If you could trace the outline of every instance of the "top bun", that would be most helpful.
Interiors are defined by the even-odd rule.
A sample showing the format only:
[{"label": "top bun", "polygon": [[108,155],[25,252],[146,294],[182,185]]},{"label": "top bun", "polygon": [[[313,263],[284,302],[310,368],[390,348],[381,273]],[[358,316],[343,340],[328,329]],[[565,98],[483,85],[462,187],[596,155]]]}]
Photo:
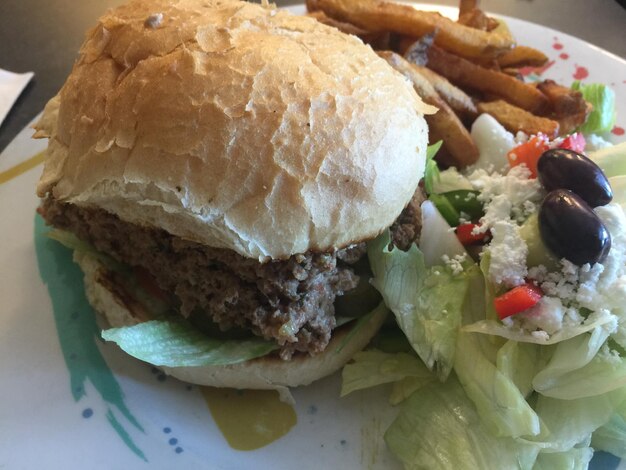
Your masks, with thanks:
[{"label": "top bun", "polygon": [[102,208],[131,223],[160,227],[175,235],[215,247],[233,250],[246,257],[279,259],[311,250],[328,252],[375,236],[394,221],[413,195],[424,169],[428,130],[422,115],[433,110],[422,102],[410,85],[360,40],[313,20],[269,7],[233,0],[137,0],[108,12],[88,34],[75,67],[58,95],[47,105],[35,136],[50,138],[44,171],[37,192],[73,204]]}]

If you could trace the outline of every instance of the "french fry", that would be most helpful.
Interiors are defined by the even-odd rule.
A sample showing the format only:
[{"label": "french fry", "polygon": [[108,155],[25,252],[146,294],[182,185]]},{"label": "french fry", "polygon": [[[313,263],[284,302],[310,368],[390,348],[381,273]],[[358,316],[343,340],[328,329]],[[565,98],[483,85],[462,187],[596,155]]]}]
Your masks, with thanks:
[{"label": "french fry", "polygon": [[586,112],[588,103],[584,99],[581,93],[572,89],[558,84],[552,80],[545,80],[537,84],[537,89],[544,93],[550,101],[552,109],[557,116],[563,116]]},{"label": "french fry", "polygon": [[490,31],[496,28],[498,24],[497,20],[491,18],[486,15],[485,12],[480,9],[478,0],[460,0],[459,5],[459,11],[458,22],[461,24],[485,31]]},{"label": "french fry", "polygon": [[514,46],[514,42],[509,35],[483,31],[468,27],[455,22],[436,13],[419,11],[410,6],[379,0],[314,0],[316,8],[323,10],[327,15],[338,20],[348,22],[370,31],[389,31],[413,37],[419,37],[437,30],[435,41],[439,46],[460,56],[484,60],[494,58]]},{"label": "french fry", "polygon": [[322,10],[315,10],[307,13],[307,15],[326,25],[334,27],[344,33],[354,35],[358,37],[366,43],[371,45],[375,49],[383,49],[389,47],[389,34],[385,32],[369,32],[352,24],[336,20],[327,16]]},{"label": "french fry", "polygon": [[[408,62],[398,54],[388,51],[382,51],[377,53],[383,58],[394,68],[410,80],[419,96],[427,103],[437,107],[439,111],[434,114],[424,116],[429,126],[429,135],[432,143],[443,139],[443,145],[447,151],[438,156],[438,161],[446,165],[451,165],[462,167],[472,164],[477,160],[479,154],[477,148],[467,130],[454,112],[438,94],[435,89],[427,79],[416,70],[416,66]],[[447,156],[444,162],[442,156]]]},{"label": "french fry", "polygon": [[475,116],[477,113],[477,109],[473,101],[464,91],[450,83],[446,78],[427,68],[415,65],[415,70],[427,79],[435,89],[440,96],[450,107],[456,114]]},{"label": "french fry", "polygon": [[459,17],[459,23],[476,29],[489,32],[495,29],[498,25],[498,21],[494,19],[487,16],[482,10],[477,9],[467,14]]},{"label": "french fry", "polygon": [[462,15],[470,13],[474,10],[479,8],[479,1],[477,0],[459,0],[459,19]]},{"label": "french fry", "polygon": [[421,37],[417,40],[406,36],[401,37],[392,45],[396,48],[394,51],[399,53],[410,62],[416,65],[425,66],[428,61],[428,51],[434,42],[435,33],[431,33]]},{"label": "french fry", "polygon": [[558,136],[560,127],[558,122],[547,118],[536,116],[520,108],[510,104],[502,100],[479,103],[477,107],[480,113],[488,113],[493,117],[508,130],[514,133],[518,131],[522,131],[528,134],[535,134],[542,133],[551,138]]},{"label": "french fry", "polygon": [[321,23],[334,27],[344,33],[359,36],[361,36],[369,33],[367,31],[354,25],[350,23],[339,21],[335,19],[328,17],[322,10],[316,10],[308,13],[306,15],[314,18]]},{"label": "french fry", "polygon": [[502,68],[515,68],[527,66],[537,67],[545,65],[549,58],[539,50],[527,46],[519,45],[497,57],[497,63]]},{"label": "french fry", "polygon": [[433,45],[428,52],[428,67],[446,78],[456,85],[463,88],[467,87],[475,90],[494,94],[517,106],[536,114],[540,114],[548,109],[549,104],[548,99],[541,91],[504,73],[488,69],[462,58],[449,53]]},{"label": "french fry", "polygon": [[592,109],[592,105],[585,100],[580,92],[571,89],[558,84],[552,80],[545,80],[537,84],[537,88],[547,96],[550,101],[553,117],[560,122],[561,130],[561,134],[567,134],[572,132],[585,122]]}]

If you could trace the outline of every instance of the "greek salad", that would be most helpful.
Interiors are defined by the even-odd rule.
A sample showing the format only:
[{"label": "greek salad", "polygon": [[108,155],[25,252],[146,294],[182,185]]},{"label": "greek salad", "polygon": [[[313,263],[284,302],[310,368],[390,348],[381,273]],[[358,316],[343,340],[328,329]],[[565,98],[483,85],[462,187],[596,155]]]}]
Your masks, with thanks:
[{"label": "greek salad", "polygon": [[391,451],[409,468],[587,468],[595,449],[626,457],[626,143],[613,146],[598,136],[610,129],[614,120],[613,94],[606,86],[574,84],[595,107],[587,123],[574,134],[552,140],[542,135],[511,134],[488,114],[479,116],[470,132],[481,153],[478,163],[468,168],[439,170],[433,158],[438,145],[430,146],[424,184],[427,199],[422,205],[422,231],[419,243],[405,252],[393,247],[386,233],[367,245],[373,283],[396,320],[382,331],[371,348],[358,354],[344,369],[342,395],[385,383],[391,384],[390,403],[399,406],[398,415],[384,436]]}]

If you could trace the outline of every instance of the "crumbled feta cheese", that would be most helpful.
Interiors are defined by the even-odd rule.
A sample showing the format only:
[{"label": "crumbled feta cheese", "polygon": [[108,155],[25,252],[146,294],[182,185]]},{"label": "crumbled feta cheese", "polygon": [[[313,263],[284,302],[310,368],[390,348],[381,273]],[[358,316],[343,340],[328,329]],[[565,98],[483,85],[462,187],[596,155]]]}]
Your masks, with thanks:
[{"label": "crumbled feta cheese", "polygon": [[515,135],[515,137],[514,139],[516,144],[520,145],[519,144],[527,142],[529,139],[529,135],[526,133],[522,131],[518,131]]},{"label": "crumbled feta cheese", "polygon": [[596,356],[600,359],[616,366],[620,365],[622,363],[622,359],[617,351],[611,350],[607,343],[604,343],[601,347]]},{"label": "crumbled feta cheese", "polygon": [[[600,264],[577,266],[562,258],[559,270],[553,271],[542,265],[527,269],[528,248],[518,229],[538,208],[546,193],[537,178],[530,178],[530,171],[524,164],[509,168],[502,157],[514,144],[528,141],[529,135],[518,133],[513,140],[511,134],[504,134],[489,118],[481,116],[479,125],[472,129],[472,136],[482,140],[486,147],[480,148],[480,163],[464,172],[473,189],[479,192],[477,199],[483,203],[484,214],[473,234],[491,232],[492,239],[483,251],[490,254],[489,282],[510,287],[522,284],[528,279],[534,280],[544,292],[544,296],[533,308],[502,320],[503,325],[512,330],[518,329],[544,341],[560,330],[594,322],[603,316],[611,319],[603,324],[617,343],[626,348],[626,214],[619,204],[613,203],[594,209],[611,234],[612,245],[607,258]],[[604,147],[608,143],[598,136],[587,136],[587,150]],[[453,259],[443,260],[454,271],[459,268]],[[602,353],[610,360],[614,352],[607,349]],[[558,145],[563,139],[556,139],[550,143],[552,148]]]},{"label": "crumbled feta cheese", "polygon": [[467,255],[465,252],[464,254],[451,257],[447,255],[443,255],[442,259],[445,265],[451,270],[454,275],[460,275],[464,270],[463,263],[467,260]]},{"label": "crumbled feta cheese", "polygon": [[480,192],[478,198],[484,205],[485,215],[480,224],[488,226],[498,220],[507,220],[511,218],[521,224],[531,214],[535,212],[544,195],[540,182],[535,178],[529,178],[531,171],[524,165],[519,165],[510,169],[507,174],[489,173],[484,170],[476,170],[469,174],[468,178],[476,190]]},{"label": "crumbled feta cheese", "polygon": [[527,273],[526,259],[528,254],[528,247],[520,235],[518,226],[514,223],[502,220],[495,223],[492,229],[492,234],[493,238],[489,246],[490,258],[489,276],[491,281],[496,284],[504,284],[510,287],[524,284]]},{"label": "crumbled feta cheese", "polygon": [[596,212],[607,227],[612,237],[612,246],[607,257],[602,264],[597,263],[592,266],[588,264],[578,267],[564,259],[561,262],[561,271],[549,272],[543,266],[531,268],[528,273],[528,277],[538,282],[545,294],[560,298],[565,305],[577,308],[584,308],[593,312],[601,308],[626,310],[626,215],[618,204],[612,203],[605,206],[597,208]]},{"label": "crumbled feta cheese", "polygon": [[532,331],[531,334],[534,338],[540,339],[544,341],[550,340],[549,339],[549,334],[544,331]]},{"label": "crumbled feta cheese", "polygon": [[523,329],[530,331],[539,329],[551,335],[562,329],[563,321],[566,310],[563,305],[560,299],[554,297],[544,296],[536,305],[525,311],[520,313],[516,317]]}]

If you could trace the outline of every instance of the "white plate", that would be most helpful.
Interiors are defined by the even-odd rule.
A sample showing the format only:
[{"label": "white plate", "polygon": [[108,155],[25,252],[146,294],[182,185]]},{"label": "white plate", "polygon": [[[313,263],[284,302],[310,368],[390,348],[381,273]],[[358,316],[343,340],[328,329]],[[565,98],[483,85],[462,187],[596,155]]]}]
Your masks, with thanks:
[{"label": "white plate", "polygon": [[[2,231],[0,254],[0,370],[2,397],[0,404],[0,467],[9,469],[54,468],[72,469],[85,468],[221,468],[226,469],[349,468],[392,469],[400,467],[386,448],[382,436],[396,412],[385,404],[388,390],[382,388],[338,399],[340,379],[334,376],[306,388],[295,390],[297,424],[281,438],[257,450],[241,451],[231,448],[216,425],[201,390],[158,374],[149,366],[126,357],[113,346],[97,340],[97,329],[94,318],[81,293],[80,275],[69,261],[67,253],[61,253],[58,267],[49,258],[53,255],[48,246],[40,247],[39,259],[45,279],[54,293],[55,308],[39,270],[35,232],[35,210],[38,204],[33,190],[42,168],[36,167],[0,184],[0,216]],[[617,94],[618,124],[609,138],[621,141],[626,121],[626,61],[571,36],[520,20],[505,18],[519,43],[533,46],[547,53],[551,63],[542,75],[567,85],[577,78],[589,82],[602,81],[611,85]],[[0,181],[7,176],[6,171],[40,151],[46,144],[30,140],[31,131],[26,128],[0,156]],[[614,467],[614,461],[603,459],[601,467]],[[445,14],[453,16],[455,9],[438,7]],[[303,7],[294,7],[294,12],[303,13]],[[55,245],[39,238],[39,243]]]}]

